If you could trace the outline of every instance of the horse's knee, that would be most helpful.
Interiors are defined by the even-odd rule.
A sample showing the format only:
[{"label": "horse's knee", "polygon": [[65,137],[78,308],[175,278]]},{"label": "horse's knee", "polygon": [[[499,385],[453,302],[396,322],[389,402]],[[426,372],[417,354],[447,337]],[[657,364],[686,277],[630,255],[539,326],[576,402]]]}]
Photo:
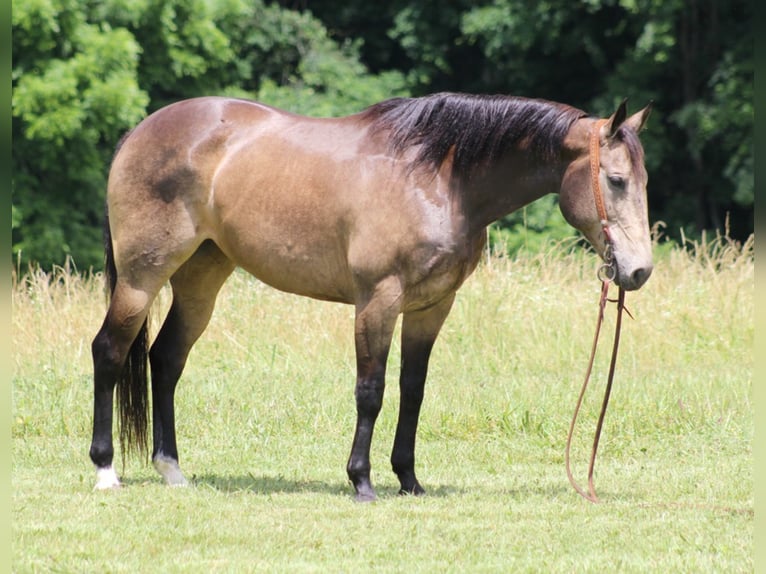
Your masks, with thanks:
[{"label": "horse's knee", "polygon": [[364,415],[375,418],[381,410],[385,386],[384,376],[367,377],[358,379],[355,391],[357,410],[360,415]]}]

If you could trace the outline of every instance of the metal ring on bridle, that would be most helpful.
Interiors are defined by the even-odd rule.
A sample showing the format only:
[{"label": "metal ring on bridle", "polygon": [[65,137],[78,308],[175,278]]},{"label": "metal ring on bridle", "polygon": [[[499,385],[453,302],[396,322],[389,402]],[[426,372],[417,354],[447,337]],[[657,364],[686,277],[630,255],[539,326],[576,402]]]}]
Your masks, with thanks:
[{"label": "metal ring on bridle", "polygon": [[604,247],[603,259],[604,263],[598,268],[597,275],[598,279],[603,282],[613,282],[616,276],[616,269],[612,249],[612,245],[609,240],[608,229],[605,224],[603,228],[607,240]]},{"label": "metal ring on bridle", "polygon": [[599,268],[597,272],[597,276],[600,281],[605,282],[613,282],[616,277],[616,269],[613,263],[603,263]]}]

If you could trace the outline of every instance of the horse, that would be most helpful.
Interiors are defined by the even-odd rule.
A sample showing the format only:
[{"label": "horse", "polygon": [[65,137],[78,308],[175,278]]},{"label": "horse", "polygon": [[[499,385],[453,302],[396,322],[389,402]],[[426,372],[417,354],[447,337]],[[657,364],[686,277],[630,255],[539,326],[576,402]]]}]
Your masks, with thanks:
[{"label": "horse", "polygon": [[[627,291],[641,288],[653,269],[643,148],[638,137],[652,104],[628,117],[625,100],[610,117],[601,120],[569,105],[545,100],[501,95],[438,93],[418,98],[391,98],[346,117],[316,118],[298,115],[253,101],[223,97],[202,97],[178,101],[150,114],[122,138],[112,159],[106,194],[105,273],[109,303],[103,323],[92,342],[94,377],[93,432],[89,455],[96,468],[96,490],[121,486],[113,461],[112,422],[116,410],[122,451],[148,453],[149,379],[151,383],[152,464],[168,485],[188,484],[180,468],[175,429],[174,394],[190,350],[209,323],[219,289],[237,266],[279,291],[355,306],[356,425],[346,470],[358,502],[377,498],[370,477],[370,444],[384,393],[387,358],[396,322],[402,314],[399,414],[390,461],[403,493],[422,495],[425,491],[415,474],[415,441],[430,354],[458,290],[480,261],[489,224],[549,193],[558,193],[560,210],[568,223],[581,232],[605,262],[615,283]],[[151,347],[147,331],[147,316],[155,296],[169,281],[173,303]],[[602,221],[594,204],[589,145],[593,140],[600,154],[594,174],[602,189],[607,221]]]}]

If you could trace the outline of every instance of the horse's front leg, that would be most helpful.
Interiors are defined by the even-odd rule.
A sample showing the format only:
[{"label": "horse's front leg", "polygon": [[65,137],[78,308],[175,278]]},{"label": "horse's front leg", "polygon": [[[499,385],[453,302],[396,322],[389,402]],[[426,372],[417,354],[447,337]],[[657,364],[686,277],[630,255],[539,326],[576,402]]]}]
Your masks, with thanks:
[{"label": "horse's front leg", "polygon": [[401,299],[397,281],[387,281],[378,285],[372,297],[364,303],[356,306],[355,339],[357,366],[357,377],[355,391],[357,414],[356,428],[351,452],[347,466],[347,473],[356,491],[356,500],[362,502],[375,500],[376,496],[370,478],[370,447],[375,423],[382,405],[385,383],[386,364],[392,336],[399,310],[399,304]]},{"label": "horse's front leg", "polygon": [[400,407],[397,427],[391,459],[392,467],[400,481],[401,487],[400,494],[411,494],[418,495],[426,493],[416,478],[414,467],[414,454],[417,428],[420,410],[423,398],[429,358],[435,340],[451,308],[454,298],[454,293],[436,305],[421,311],[404,313],[401,342]]}]

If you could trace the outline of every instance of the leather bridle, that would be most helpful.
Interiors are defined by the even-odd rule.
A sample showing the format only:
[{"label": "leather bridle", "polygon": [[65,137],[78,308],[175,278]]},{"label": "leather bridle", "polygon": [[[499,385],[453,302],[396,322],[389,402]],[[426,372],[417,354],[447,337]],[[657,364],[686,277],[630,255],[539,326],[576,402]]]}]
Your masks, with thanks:
[{"label": "leather bridle", "polygon": [[[599,268],[598,276],[602,284],[597,323],[589,361],[584,380],[574,411],[567,438],[565,454],[565,462],[567,475],[571,484],[580,495],[591,502],[598,503],[599,499],[595,491],[593,479],[594,466],[601,432],[611,392],[616,364],[623,310],[629,313],[624,306],[625,290],[620,286],[617,300],[608,299],[609,284],[616,278],[616,269],[613,257],[612,240],[609,230],[609,224],[600,183],[600,129],[609,121],[604,119],[596,121],[590,131],[589,152],[591,184],[597,211],[604,236],[604,264]],[[605,392],[593,442],[588,470],[588,493],[574,480],[570,465],[570,449],[575,426],[591,374],[599,336],[604,317],[604,309],[608,301],[617,303],[617,313],[612,353]]]}]

